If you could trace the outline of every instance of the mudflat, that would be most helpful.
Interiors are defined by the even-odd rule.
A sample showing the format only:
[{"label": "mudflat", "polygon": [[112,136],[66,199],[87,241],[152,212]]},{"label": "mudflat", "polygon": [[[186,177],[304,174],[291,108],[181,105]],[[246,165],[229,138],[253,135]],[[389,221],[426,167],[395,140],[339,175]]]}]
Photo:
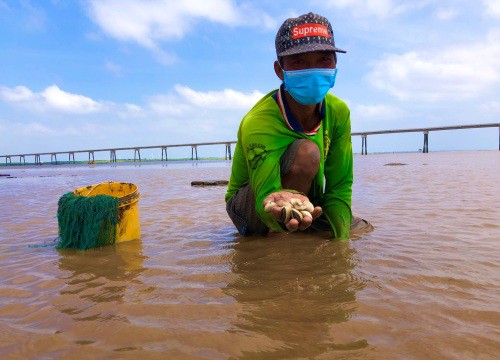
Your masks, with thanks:
[{"label": "mudflat", "polygon": [[[500,217],[500,152],[496,151],[402,154],[355,156],[354,213],[369,220],[376,228],[370,233],[353,235],[351,242],[329,242],[326,234],[275,234],[245,239],[239,236],[225,212],[225,186],[191,187],[191,181],[229,178],[230,162],[191,162],[179,164],[47,166],[2,168],[0,182],[0,358],[145,358],[218,359],[233,358],[272,359],[280,358],[351,359],[493,359],[499,355],[500,293],[499,263]],[[134,183],[140,188],[141,239],[84,252],[54,249],[57,233],[57,201],[61,195],[76,188],[109,180]],[[406,164],[402,166],[383,166],[387,164]]]}]

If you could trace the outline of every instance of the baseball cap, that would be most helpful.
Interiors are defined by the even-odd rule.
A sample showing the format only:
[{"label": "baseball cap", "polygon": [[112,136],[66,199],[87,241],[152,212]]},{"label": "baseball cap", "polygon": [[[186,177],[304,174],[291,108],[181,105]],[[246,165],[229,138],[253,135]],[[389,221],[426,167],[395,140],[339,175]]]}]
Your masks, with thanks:
[{"label": "baseball cap", "polygon": [[325,17],[311,13],[302,15],[297,18],[289,18],[283,23],[277,33],[275,43],[277,56],[279,57],[314,51],[330,51],[346,53],[346,51],[335,47],[334,36],[331,24]]}]

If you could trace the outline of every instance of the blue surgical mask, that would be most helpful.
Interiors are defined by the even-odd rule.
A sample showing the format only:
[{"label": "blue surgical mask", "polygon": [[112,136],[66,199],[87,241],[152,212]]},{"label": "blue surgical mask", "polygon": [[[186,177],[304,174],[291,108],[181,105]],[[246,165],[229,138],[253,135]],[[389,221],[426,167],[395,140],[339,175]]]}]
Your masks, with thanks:
[{"label": "blue surgical mask", "polygon": [[334,86],[337,72],[337,69],[323,68],[316,68],[312,69],[308,69],[291,71],[283,71],[284,75],[285,90],[298,102],[304,105],[309,105],[316,104],[322,101],[330,89]]}]

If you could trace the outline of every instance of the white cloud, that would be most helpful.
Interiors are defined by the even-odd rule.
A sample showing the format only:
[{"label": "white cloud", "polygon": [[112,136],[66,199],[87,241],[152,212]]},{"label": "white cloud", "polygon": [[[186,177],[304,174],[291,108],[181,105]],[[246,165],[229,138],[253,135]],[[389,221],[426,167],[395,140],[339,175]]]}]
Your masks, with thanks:
[{"label": "white cloud", "polygon": [[44,10],[40,7],[36,7],[31,4],[30,1],[20,1],[20,4],[23,9],[23,20],[25,25],[28,29],[37,31],[44,30],[46,26],[47,22],[47,16]]},{"label": "white cloud", "polygon": [[500,116],[500,102],[496,101],[492,101],[482,105],[481,108],[482,110],[490,113],[499,114]]},{"label": "white cloud", "polygon": [[373,64],[373,70],[367,77],[368,81],[375,87],[386,91],[400,100],[414,99],[431,101],[448,99],[453,100],[480,97],[483,92],[498,84],[500,80],[500,36],[500,32],[491,32],[486,40],[473,44],[462,44],[458,46],[422,51],[414,51],[402,54],[389,54]]},{"label": "white cloud", "polygon": [[115,105],[109,108],[109,112],[112,117],[113,113],[117,114],[119,118],[124,119],[143,119],[148,116],[148,112],[142,107],[138,105],[126,103],[122,105]]},{"label": "white cloud", "polygon": [[149,98],[143,109],[149,122],[150,132],[157,134],[169,134],[171,143],[175,143],[199,141],[234,139],[239,123],[244,115],[264,94],[256,90],[246,93],[231,89],[226,89],[219,91],[198,91],[184,85],[174,85],[174,91],[166,94],[158,94]]},{"label": "white cloud", "polygon": [[498,18],[500,18],[500,0],[483,0],[483,3],[485,7],[485,11],[486,15]]},{"label": "white cloud", "polygon": [[186,86],[180,85],[175,85],[175,90],[186,102],[199,107],[208,108],[231,109],[250,109],[258,100],[264,96],[264,94],[256,90],[247,94],[231,89],[225,89],[221,91],[214,91],[202,92],[196,91]]},{"label": "white cloud", "polygon": [[185,102],[181,102],[178,96],[170,93],[165,95],[161,94],[155,95],[150,97],[148,103],[148,108],[154,113],[165,115],[176,116],[181,116],[189,111],[189,106]]},{"label": "white cloud", "polygon": [[41,95],[45,100],[46,104],[50,107],[57,110],[68,113],[88,113],[100,111],[103,107],[103,105],[93,99],[80,95],[68,93],[61,90],[56,85],[52,85],[44,90]]},{"label": "white cloud", "polygon": [[122,77],[123,75],[123,67],[108,60],[108,61],[105,62],[105,66],[106,70],[113,74],[114,76],[118,77]]},{"label": "white cloud", "polygon": [[30,136],[48,136],[52,137],[73,136],[77,136],[81,135],[81,129],[77,129],[74,127],[70,126],[62,128],[57,127],[53,128],[38,122],[32,122],[28,123],[14,123],[9,125],[9,131],[18,134],[29,137]]},{"label": "white cloud", "polygon": [[0,96],[4,101],[9,102],[20,102],[27,101],[33,98],[34,96],[33,92],[25,86],[18,86],[14,88],[0,87]]},{"label": "white cloud", "polygon": [[257,12],[246,6],[239,8],[231,0],[213,0],[209,1],[201,0],[180,1],[176,0],[151,0],[146,2],[139,0],[88,0],[90,16],[106,34],[119,40],[135,42],[150,49],[157,49],[159,41],[177,40],[183,38],[186,34],[195,32],[194,28],[197,20],[206,20],[231,26],[246,24],[252,21],[268,26],[274,26],[275,24],[269,15],[260,13],[257,22],[255,17],[248,16],[248,12]]},{"label": "white cloud", "polygon": [[355,107],[353,112],[357,118],[361,119],[365,119],[386,120],[398,118],[402,116],[402,111],[398,108],[394,106],[390,105],[379,104],[377,105],[358,105]]},{"label": "white cloud", "polygon": [[454,19],[459,13],[458,9],[454,8],[440,8],[442,9],[437,9],[435,13],[436,18],[443,21],[448,21]]},{"label": "white cloud", "polygon": [[148,103],[148,108],[154,113],[179,117],[184,116],[189,113],[197,112],[201,110],[209,111],[216,110],[249,110],[264,94],[256,90],[249,93],[245,93],[230,89],[225,89],[221,91],[210,91],[204,92],[198,91],[186,86],[178,84],[174,86],[175,92],[167,94],[160,94],[150,97]]},{"label": "white cloud", "polygon": [[385,18],[401,14],[409,11],[413,9],[421,8],[429,3],[429,0],[415,0],[410,2],[401,0],[328,0],[325,4],[329,7],[333,7],[341,9],[348,9],[352,10],[353,15],[357,17],[369,17],[374,16],[380,18]]},{"label": "white cloud", "polygon": [[176,84],[172,93],[154,95],[149,98],[145,107],[130,103],[118,104],[111,102],[97,101],[83,95],[67,93],[61,90],[57,85],[53,85],[40,92],[36,93],[24,86],[19,86],[12,88],[0,87],[0,99],[7,103],[19,105],[34,111],[52,111],[73,114],[85,114],[103,112],[116,113],[123,117],[130,117],[143,116],[147,112],[151,114],[159,114],[182,115],[189,109],[194,107],[198,109],[249,110],[264,94],[256,90],[246,93],[231,89],[225,89],[221,91],[197,91],[184,85]]},{"label": "white cloud", "polygon": [[62,91],[57,85],[53,85],[40,92],[35,93],[26,87],[22,86],[18,86],[14,88],[0,87],[0,98],[6,102],[23,106],[35,111],[52,111],[71,114],[82,114],[98,112],[102,110],[105,106],[104,104],[87,97]]}]

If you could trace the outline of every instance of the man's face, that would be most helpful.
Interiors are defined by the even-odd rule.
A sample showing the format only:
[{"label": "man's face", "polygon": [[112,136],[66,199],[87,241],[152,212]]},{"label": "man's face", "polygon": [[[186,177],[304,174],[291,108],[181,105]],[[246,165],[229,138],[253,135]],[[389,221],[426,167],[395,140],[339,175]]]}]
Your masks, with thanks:
[{"label": "man's face", "polygon": [[310,52],[282,57],[282,66],[283,70],[288,71],[309,69],[316,68],[330,68],[332,69],[336,67],[335,54],[331,51],[313,51],[315,52]]}]

